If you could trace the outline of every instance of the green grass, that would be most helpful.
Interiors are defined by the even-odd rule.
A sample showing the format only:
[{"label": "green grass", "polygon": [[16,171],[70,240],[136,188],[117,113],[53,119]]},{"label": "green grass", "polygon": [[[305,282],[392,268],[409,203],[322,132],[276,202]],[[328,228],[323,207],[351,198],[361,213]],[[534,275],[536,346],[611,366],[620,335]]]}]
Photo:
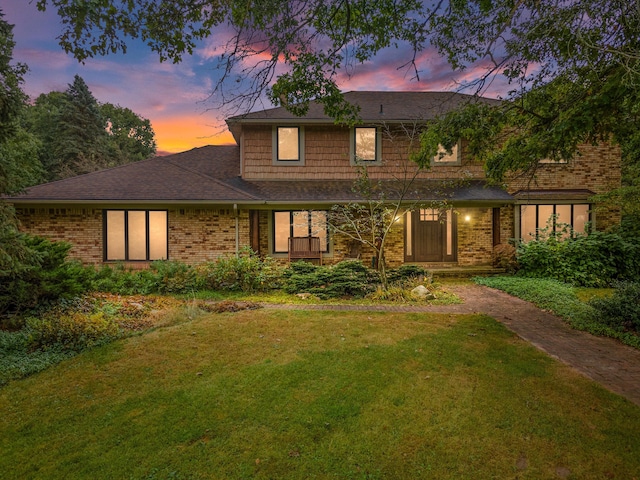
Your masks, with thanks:
[{"label": "green grass", "polygon": [[591,298],[602,297],[612,294],[612,289],[577,288],[553,279],[545,279],[505,276],[503,277],[478,277],[474,279],[477,283],[504,291],[512,295],[531,302],[540,308],[550,311],[566,320],[573,328],[585,331],[597,335],[615,338],[632,347],[640,348],[640,336],[623,330],[611,327],[599,322],[594,309],[587,303]]},{"label": "green grass", "polygon": [[640,408],[611,393],[534,349],[488,316],[261,310],[205,315],[94,349],[29,378],[11,382],[0,390],[0,470],[3,478],[130,479],[418,478],[457,479],[520,478],[545,479],[568,475],[572,478],[633,478],[640,469]]}]

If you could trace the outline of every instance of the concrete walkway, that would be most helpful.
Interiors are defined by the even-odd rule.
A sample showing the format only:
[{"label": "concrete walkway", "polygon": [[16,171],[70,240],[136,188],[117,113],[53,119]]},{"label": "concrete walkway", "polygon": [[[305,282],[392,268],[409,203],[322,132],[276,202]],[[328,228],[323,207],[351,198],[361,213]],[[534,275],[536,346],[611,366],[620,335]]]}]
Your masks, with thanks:
[{"label": "concrete walkway", "polygon": [[270,308],[298,308],[327,310],[331,309],[340,310],[414,312],[452,313],[456,314],[481,313],[489,315],[502,323],[513,332],[539,349],[570,366],[587,377],[640,406],[640,351],[609,338],[599,337],[580,331],[572,329],[561,319],[544,311],[525,301],[511,296],[501,291],[478,285],[454,285],[446,288],[461,298],[464,303],[456,305],[436,306],[374,306],[309,305],[302,307],[294,305],[284,306],[269,305]]}]

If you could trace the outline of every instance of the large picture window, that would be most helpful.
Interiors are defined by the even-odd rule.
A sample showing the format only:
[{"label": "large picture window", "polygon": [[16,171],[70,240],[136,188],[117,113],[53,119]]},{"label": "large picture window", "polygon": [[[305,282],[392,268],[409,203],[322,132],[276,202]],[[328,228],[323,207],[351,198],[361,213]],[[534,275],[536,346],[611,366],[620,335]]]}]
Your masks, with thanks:
[{"label": "large picture window", "polygon": [[163,260],[168,258],[168,216],[167,211],[129,210],[105,210],[104,215],[104,260],[109,261],[144,261]]},{"label": "large picture window", "polygon": [[304,163],[304,131],[302,127],[293,126],[281,127],[274,127],[273,134],[274,155],[273,159],[275,164],[294,164],[299,165]]},{"label": "large picture window", "polygon": [[279,211],[273,212],[273,226],[274,238],[273,243],[274,249],[274,253],[287,253],[289,246],[288,237],[319,237],[322,251],[327,253],[328,249],[328,232],[327,211],[311,211],[303,210],[301,211]]},{"label": "large picture window", "polygon": [[564,225],[570,225],[573,231],[579,233],[585,233],[589,219],[590,204],[541,204],[537,205],[520,205],[520,237],[523,241],[527,241],[537,238],[540,230],[549,228],[556,232],[561,231]]},{"label": "large picture window", "polygon": [[380,139],[377,127],[355,127],[352,131],[352,146],[351,144],[352,162],[355,164],[363,162],[369,163],[380,161]]}]

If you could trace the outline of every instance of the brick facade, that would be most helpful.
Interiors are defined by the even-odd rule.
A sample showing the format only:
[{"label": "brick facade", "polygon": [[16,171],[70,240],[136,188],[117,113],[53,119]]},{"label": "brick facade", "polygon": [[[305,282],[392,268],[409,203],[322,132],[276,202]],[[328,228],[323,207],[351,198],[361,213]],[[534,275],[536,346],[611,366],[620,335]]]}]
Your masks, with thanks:
[{"label": "brick facade", "polygon": [[[168,213],[169,259],[192,264],[215,260],[221,256],[236,253],[236,221],[233,209],[190,209],[170,209]],[[103,209],[41,208],[24,208],[18,210],[22,230],[56,241],[65,241],[71,243],[70,257],[88,264],[98,264],[103,262]],[[238,248],[249,247],[248,211],[239,210],[238,215]]]}]

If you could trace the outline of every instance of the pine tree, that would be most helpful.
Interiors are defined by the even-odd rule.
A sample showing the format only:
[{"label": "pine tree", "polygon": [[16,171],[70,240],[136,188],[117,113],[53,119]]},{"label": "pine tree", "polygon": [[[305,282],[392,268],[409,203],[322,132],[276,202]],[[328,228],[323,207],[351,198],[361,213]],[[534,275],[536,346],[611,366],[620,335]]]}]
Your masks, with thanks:
[{"label": "pine tree", "polygon": [[74,81],[65,92],[66,101],[63,102],[56,125],[56,131],[51,148],[52,156],[49,170],[52,178],[60,179],[97,170],[108,165],[109,151],[105,120],[100,111],[99,104],[80,75],[75,75]]}]

